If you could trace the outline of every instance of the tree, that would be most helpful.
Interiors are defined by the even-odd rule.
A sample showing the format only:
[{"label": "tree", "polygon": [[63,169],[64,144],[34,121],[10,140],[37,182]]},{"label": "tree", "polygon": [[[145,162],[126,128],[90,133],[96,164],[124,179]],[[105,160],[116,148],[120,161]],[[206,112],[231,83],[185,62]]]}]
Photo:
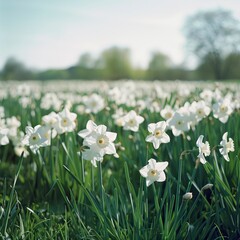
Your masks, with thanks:
[{"label": "tree", "polygon": [[235,19],[229,11],[221,10],[216,10],[212,11],[200,12],[188,18],[184,26],[184,31],[186,36],[186,40],[187,48],[196,55],[199,59],[200,66],[205,63],[203,62],[207,59],[209,65],[208,67],[215,79],[222,79],[224,75],[224,69],[223,62],[225,57],[231,53],[238,52],[240,49],[240,26],[239,21]]},{"label": "tree", "polygon": [[132,70],[132,66],[130,58],[130,50],[126,48],[112,47],[102,52],[100,58],[97,62],[97,67],[103,69],[103,76],[107,79],[115,80],[119,79],[130,78],[131,76]]},{"label": "tree", "polygon": [[86,53],[85,53],[81,55],[77,64],[77,66],[80,66],[84,68],[88,68],[89,69],[94,67],[95,63],[95,61],[91,55],[92,54]]},{"label": "tree", "polygon": [[4,80],[26,80],[33,79],[34,77],[34,73],[30,70],[25,67],[24,64],[23,64],[14,58],[12,57],[8,59],[7,60],[2,70],[1,77]]},{"label": "tree", "polygon": [[166,55],[162,53],[158,52],[154,52],[156,53],[153,53],[148,66],[147,75],[148,79],[159,79],[164,80],[168,79],[168,73],[171,66],[171,62],[170,58]]}]

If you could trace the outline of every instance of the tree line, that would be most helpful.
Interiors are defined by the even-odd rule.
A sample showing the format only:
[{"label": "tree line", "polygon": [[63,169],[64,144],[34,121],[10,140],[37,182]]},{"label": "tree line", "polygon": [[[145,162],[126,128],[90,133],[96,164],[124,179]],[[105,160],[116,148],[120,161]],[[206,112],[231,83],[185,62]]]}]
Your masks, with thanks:
[{"label": "tree line", "polygon": [[187,18],[183,28],[186,39],[186,45],[189,55],[195,56],[198,60],[197,67],[193,70],[189,70],[185,65],[175,65],[168,56],[160,52],[156,52],[152,53],[148,66],[144,68],[134,66],[131,60],[131,54],[130,49],[115,46],[107,49],[102,52],[99,57],[95,58],[89,53],[85,53],[81,55],[78,62],[69,68],[61,69],[50,69],[42,71],[31,70],[22,63],[13,58],[9,58],[6,62],[0,74],[1,80],[39,80],[62,79],[108,80],[129,79],[158,80],[170,80],[179,79],[188,80],[209,79],[213,80],[236,79],[240,79],[240,23],[229,11],[217,9],[219,10],[199,12]]}]

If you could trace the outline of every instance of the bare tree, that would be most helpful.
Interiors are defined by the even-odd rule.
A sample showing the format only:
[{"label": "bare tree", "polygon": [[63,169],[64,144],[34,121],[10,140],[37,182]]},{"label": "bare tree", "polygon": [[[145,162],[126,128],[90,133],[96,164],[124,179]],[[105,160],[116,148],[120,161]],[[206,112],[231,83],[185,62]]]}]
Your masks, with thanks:
[{"label": "bare tree", "polygon": [[210,65],[209,67],[212,71],[215,79],[222,79],[223,73],[223,59],[229,54],[238,52],[240,49],[240,24],[238,20],[234,18],[231,12],[224,10],[215,10],[213,11],[199,12],[194,15],[189,17],[186,21],[184,27],[184,31],[186,38],[186,42],[188,50],[195,54],[199,59],[200,64],[207,59]]}]

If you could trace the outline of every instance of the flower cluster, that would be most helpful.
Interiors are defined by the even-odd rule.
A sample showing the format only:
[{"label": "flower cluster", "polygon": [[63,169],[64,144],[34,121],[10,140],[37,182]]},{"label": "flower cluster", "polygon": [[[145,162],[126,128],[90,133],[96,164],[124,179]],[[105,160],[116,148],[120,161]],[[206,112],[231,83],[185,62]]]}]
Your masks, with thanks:
[{"label": "flower cluster", "polygon": [[90,119],[87,123],[86,128],[78,133],[78,135],[84,139],[83,144],[86,147],[88,147],[88,149],[84,150],[82,154],[83,159],[91,161],[92,165],[96,167],[97,167],[97,162],[102,162],[105,154],[117,156],[116,150],[115,146],[113,142],[114,142],[117,136],[117,134],[112,132],[108,132],[106,126],[104,125],[98,125],[98,126],[92,121]]}]

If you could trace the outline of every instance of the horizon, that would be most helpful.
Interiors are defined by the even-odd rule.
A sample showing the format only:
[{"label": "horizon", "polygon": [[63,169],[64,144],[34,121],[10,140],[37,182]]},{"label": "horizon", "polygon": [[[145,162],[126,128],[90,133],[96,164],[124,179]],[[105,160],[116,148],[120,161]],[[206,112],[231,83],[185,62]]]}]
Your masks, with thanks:
[{"label": "horizon", "polygon": [[194,14],[199,11],[213,10],[219,8],[231,11],[236,18],[240,19],[240,3],[236,0],[231,0],[227,2],[223,0],[205,1],[191,1],[185,0],[180,3],[175,0],[166,2],[153,0],[148,1],[148,5],[144,0],[128,2],[124,0],[120,2],[114,2],[109,0],[88,2],[71,0],[67,2],[54,0],[49,3],[45,0],[40,2],[32,2],[29,0],[22,2],[16,0],[5,2],[7,1],[0,0],[1,10],[0,23],[0,27],[2,34],[0,37],[0,43],[2,51],[0,62],[0,68],[1,70],[8,58],[13,57],[22,62],[27,66],[33,69],[40,70],[55,68],[66,68],[76,64],[80,56],[87,52],[96,58],[104,50],[113,46],[129,48],[131,52],[131,59],[135,67],[139,67],[146,68],[151,56],[152,52],[161,52],[169,56],[175,65],[185,64],[188,68],[194,67],[196,60],[191,56],[186,54],[185,47],[185,38],[182,31],[183,25],[187,17]]}]

